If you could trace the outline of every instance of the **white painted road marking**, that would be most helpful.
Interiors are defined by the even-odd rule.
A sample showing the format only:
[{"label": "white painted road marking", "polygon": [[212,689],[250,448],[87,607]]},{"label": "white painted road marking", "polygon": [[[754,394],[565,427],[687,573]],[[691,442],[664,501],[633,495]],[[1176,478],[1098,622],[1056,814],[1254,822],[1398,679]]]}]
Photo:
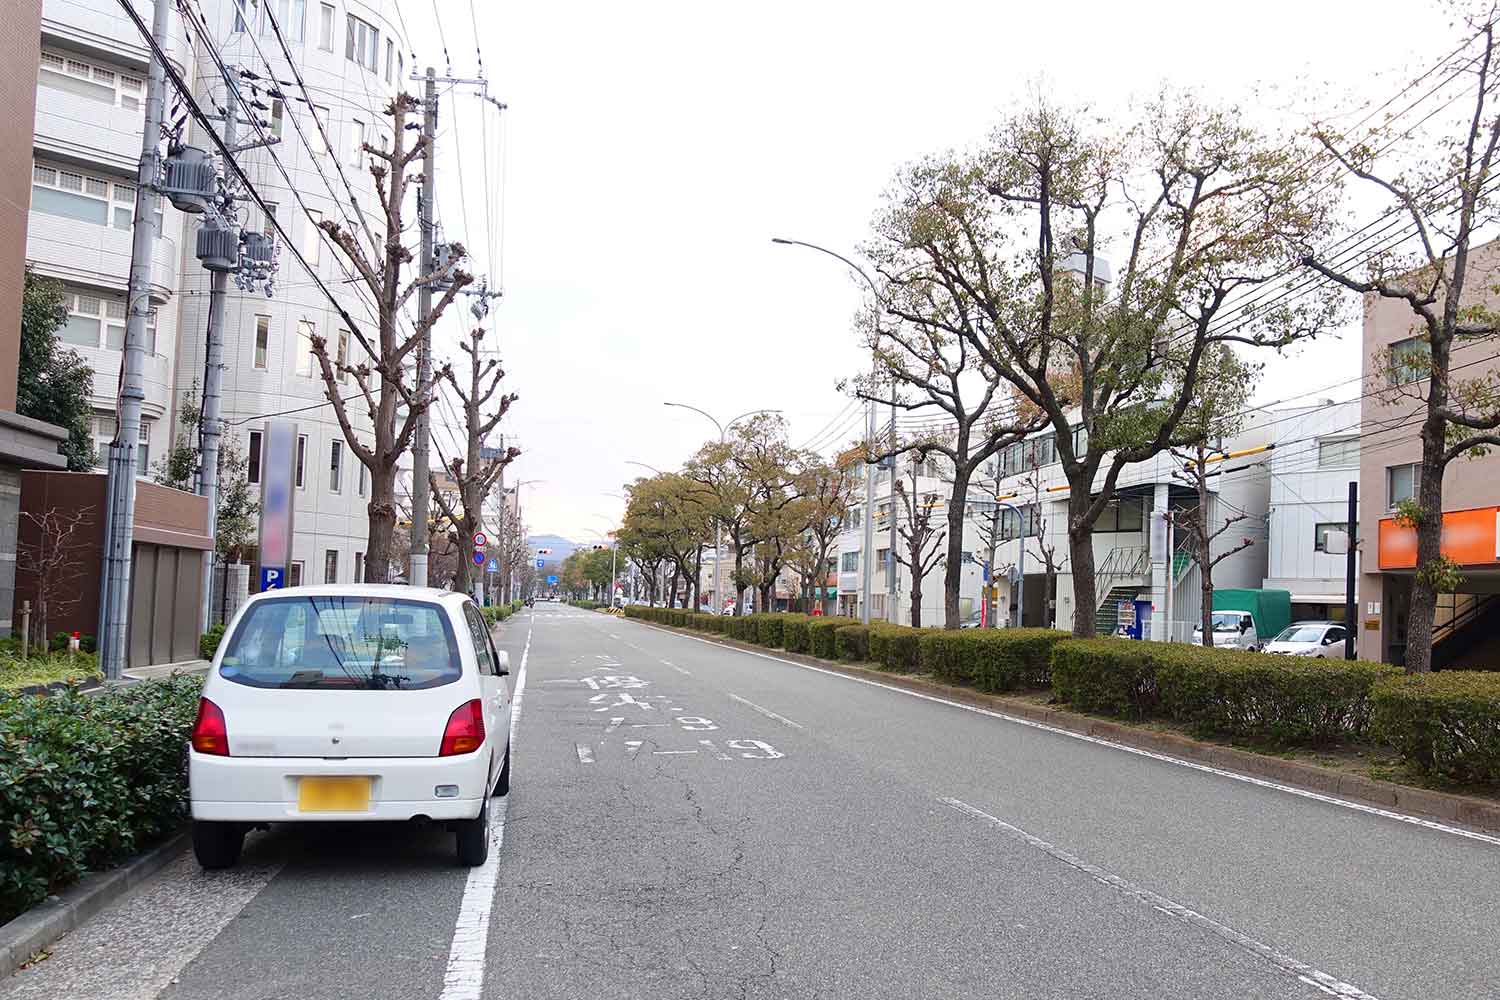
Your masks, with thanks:
[{"label": "white painted road marking", "polygon": [[1370,994],[1302,962],[1209,917],[1139,886],[1064,851],[1048,842],[958,799],[941,797],[940,802],[960,812],[982,821],[1010,836],[1031,846],[1125,895],[1146,903],[1163,913],[1211,932],[1330,995],[1358,1000],[1378,1000]]},{"label": "white painted road marking", "polygon": [[1500,847],[1500,837],[1449,825],[1441,822],[1344,799],[1139,748],[1023,718],[884,683],[676,632],[637,622],[642,627],[751,656],[758,657],[810,671],[986,716],[1085,742],[1312,800]]},{"label": "white painted road marking", "polygon": [[793,728],[804,729],[802,725],[736,694],[730,693],[728,697],[749,707],[760,714]]},{"label": "white painted road marking", "polygon": [[[498,871],[509,794],[500,798],[487,797],[486,808],[490,808],[491,826],[491,842],[485,863],[469,870],[456,922],[440,1000],[479,1000],[483,988],[487,942],[492,906],[498,882]],[[532,633],[529,629],[516,680],[512,704],[511,738],[513,746],[520,722]],[[511,771],[514,780],[515,762],[512,758]]]},{"label": "white painted road marking", "polygon": [[590,764],[595,763],[593,749],[580,744],[575,744],[575,749],[579,763],[584,764]]}]

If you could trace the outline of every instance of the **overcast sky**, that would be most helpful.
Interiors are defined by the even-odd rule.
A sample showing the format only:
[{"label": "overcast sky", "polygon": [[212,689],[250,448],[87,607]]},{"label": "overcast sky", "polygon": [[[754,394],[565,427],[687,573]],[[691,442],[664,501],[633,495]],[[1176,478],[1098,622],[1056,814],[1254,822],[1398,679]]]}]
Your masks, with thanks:
[{"label": "overcast sky", "polygon": [[[863,364],[852,320],[862,288],[840,263],[812,251],[771,245],[772,235],[803,239],[850,254],[865,236],[882,190],[902,162],[979,140],[1012,101],[1037,83],[1064,98],[1115,110],[1166,82],[1216,99],[1258,102],[1262,108],[1341,109],[1391,96],[1454,35],[1436,8],[1409,7],[1399,20],[1374,15],[1369,2],[1268,0],[1255,5],[1137,2],[1020,5],[1002,2],[766,2],[752,6],[691,3],[476,3],[474,7],[491,92],[506,103],[504,133],[503,263],[486,263],[479,104],[470,98],[444,105],[440,217],[503,281],[505,296],[491,315],[517,402],[506,435],[524,450],[507,480],[542,480],[523,492],[529,528],[582,541],[611,528],[625,505],[609,494],[645,471],[626,460],[675,469],[715,430],[706,419],[662,402],[691,402],[724,420],[757,406],[784,410],[794,445],[819,433],[847,404],[834,385]],[[1285,399],[1358,374],[1358,326],[1269,363],[1260,400]],[[455,75],[473,75],[476,66],[469,0],[435,0]],[[404,2],[419,60],[444,67],[439,39],[419,3]],[[455,153],[462,156],[468,216],[460,207]],[[1353,383],[1328,394],[1357,395]]]}]

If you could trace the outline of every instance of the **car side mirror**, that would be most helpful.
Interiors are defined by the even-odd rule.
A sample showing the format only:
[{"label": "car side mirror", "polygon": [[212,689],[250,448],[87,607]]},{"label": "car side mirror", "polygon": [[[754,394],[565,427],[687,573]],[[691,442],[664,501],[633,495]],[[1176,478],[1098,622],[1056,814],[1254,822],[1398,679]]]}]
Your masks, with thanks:
[{"label": "car side mirror", "polygon": [[504,676],[510,674],[510,660],[507,651],[496,651],[497,663],[497,675]]}]

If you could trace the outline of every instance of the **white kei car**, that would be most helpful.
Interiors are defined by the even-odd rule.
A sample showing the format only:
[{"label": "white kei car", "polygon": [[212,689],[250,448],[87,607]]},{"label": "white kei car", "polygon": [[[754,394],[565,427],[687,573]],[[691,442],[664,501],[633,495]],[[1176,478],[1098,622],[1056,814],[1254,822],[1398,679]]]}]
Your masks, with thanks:
[{"label": "white kei car", "polygon": [[489,795],[508,792],[512,695],[507,654],[496,650],[479,608],[465,594],[389,585],[302,586],[255,595],[238,613],[220,645],[206,680],[188,754],[193,847],[204,869],[235,865],[247,830],[274,822],[426,820],[445,823],[455,832],[458,862],[472,866],[486,861],[489,841]]},{"label": "white kei car", "polygon": [[1266,645],[1264,651],[1271,654],[1340,659],[1344,657],[1347,631],[1343,624],[1334,622],[1298,622],[1285,629]]}]

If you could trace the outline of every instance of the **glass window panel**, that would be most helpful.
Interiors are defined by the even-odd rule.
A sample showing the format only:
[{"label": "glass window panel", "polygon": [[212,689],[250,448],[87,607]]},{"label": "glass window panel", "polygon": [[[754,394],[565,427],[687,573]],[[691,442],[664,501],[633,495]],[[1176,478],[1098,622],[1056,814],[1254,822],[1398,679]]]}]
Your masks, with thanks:
[{"label": "glass window panel", "polygon": [[100,312],[102,303],[101,299],[95,296],[85,295],[80,294],[77,298],[74,311],[87,314],[91,316],[97,316]]},{"label": "glass window panel", "polygon": [[90,71],[91,67],[86,63],[75,60],[67,60],[67,72],[86,78],[90,76]]},{"label": "glass window panel", "polygon": [[119,299],[110,299],[105,304],[105,314],[108,319],[122,320],[126,318],[127,312],[125,302]]},{"label": "glass window panel", "polygon": [[85,179],[85,190],[87,194],[103,198],[108,197],[108,187],[107,183],[96,178],[89,177]]},{"label": "glass window panel", "polygon": [[99,343],[100,327],[99,320],[82,316],[70,315],[59,331],[59,336],[62,341],[74,345],[97,347]]},{"label": "glass window panel", "polygon": [[295,484],[297,488],[303,488],[305,484],[305,463],[307,447],[307,437],[303,435],[298,437],[296,453],[295,476]]},{"label": "glass window panel", "polygon": [[61,56],[51,53],[44,52],[41,56],[41,66],[43,68],[55,71],[64,71],[66,60]]},{"label": "glass window panel", "polygon": [[109,206],[104,202],[81,195],[45,187],[33,186],[33,208],[41,212],[100,225],[108,224]]},{"label": "glass window panel", "polygon": [[82,175],[76,173],[65,171],[59,171],[58,184],[60,188],[71,191],[82,192],[84,187]]},{"label": "glass window panel", "polygon": [[322,3],[319,10],[319,48],[329,52],[333,51],[334,18],[335,12],[334,7],[330,4]]},{"label": "glass window panel", "polygon": [[260,483],[261,447],[262,431],[250,431],[248,436],[247,459],[247,482],[256,484]]},{"label": "glass window panel", "polygon": [[122,325],[106,324],[105,346],[110,349],[117,350],[123,350],[125,345],[126,327]]},{"label": "glass window panel", "polygon": [[33,178],[35,182],[50,186],[56,184],[56,171],[52,168],[39,165],[34,165],[33,172]]},{"label": "glass window panel", "polygon": [[114,86],[116,79],[116,75],[112,72],[95,66],[92,71],[92,78],[97,82],[109,85]]},{"label": "glass window panel", "polygon": [[123,230],[131,230],[133,223],[133,212],[129,209],[117,206],[113,210],[114,220],[113,218],[114,227]]}]

